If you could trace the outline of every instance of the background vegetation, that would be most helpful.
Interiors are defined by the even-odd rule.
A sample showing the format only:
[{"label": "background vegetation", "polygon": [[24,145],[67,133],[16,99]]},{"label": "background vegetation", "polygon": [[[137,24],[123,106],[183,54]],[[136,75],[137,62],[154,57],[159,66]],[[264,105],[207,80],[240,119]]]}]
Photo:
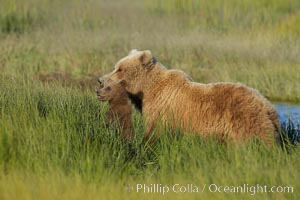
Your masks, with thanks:
[{"label": "background vegetation", "polygon": [[117,1],[101,0],[0,0],[0,199],[130,199],[137,198],[150,199],[157,198],[184,199],[188,198],[239,199],[252,199],[251,194],[221,194],[205,192],[201,193],[169,194],[164,197],[158,194],[128,193],[124,188],[129,184],[143,183],[182,184],[192,183],[196,185],[215,183],[221,185],[259,184],[274,185],[290,185],[294,187],[294,193],[262,193],[255,196],[260,199],[296,199],[300,198],[299,169],[299,147],[286,152],[279,148],[267,149],[258,141],[252,141],[244,146],[238,147],[234,145],[219,145],[213,138],[204,140],[200,137],[190,136],[170,136],[167,128],[155,146],[150,146],[142,141],[144,127],[142,117],[136,112],[134,116],[136,137],[132,145],[122,142],[114,129],[104,129],[104,120],[107,107],[97,101],[93,92],[97,77],[112,70],[115,63],[133,48],[142,49],[150,49],[163,64],[170,68],[178,68],[184,70],[200,83],[225,81],[242,82],[259,90],[271,100],[300,102],[300,1],[294,0],[211,0],[171,0],[137,1],[121,0]]}]

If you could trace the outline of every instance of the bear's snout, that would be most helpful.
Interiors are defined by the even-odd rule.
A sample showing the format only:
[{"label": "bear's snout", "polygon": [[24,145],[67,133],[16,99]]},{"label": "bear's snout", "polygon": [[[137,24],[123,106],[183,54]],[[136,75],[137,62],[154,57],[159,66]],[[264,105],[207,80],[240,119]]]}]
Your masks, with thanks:
[{"label": "bear's snout", "polygon": [[102,95],[101,89],[97,89],[96,91],[97,97],[103,96],[103,93]]},{"label": "bear's snout", "polygon": [[106,100],[106,96],[102,93],[104,92],[100,90],[102,89],[97,89],[99,90],[96,90],[97,95],[97,99],[101,101],[105,101]]}]

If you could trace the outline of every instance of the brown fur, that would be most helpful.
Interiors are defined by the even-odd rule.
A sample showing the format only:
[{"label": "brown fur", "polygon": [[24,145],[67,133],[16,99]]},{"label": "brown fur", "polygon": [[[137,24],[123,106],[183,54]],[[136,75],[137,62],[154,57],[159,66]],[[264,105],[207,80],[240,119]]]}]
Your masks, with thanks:
[{"label": "brown fur", "polygon": [[142,112],[146,119],[147,123],[146,137],[150,133],[158,119],[168,123],[172,127],[180,127],[186,132],[197,132],[205,136],[215,134],[221,139],[226,138],[230,138],[237,142],[241,142],[254,136],[262,139],[268,144],[274,143],[274,138],[278,139],[279,123],[277,114],[271,103],[267,100],[255,90],[239,83],[223,83],[203,84],[194,82],[186,75],[178,70],[168,70],[153,57],[150,51],[137,51],[135,50],[117,63],[113,72],[103,77],[104,80],[111,79],[115,81],[126,81],[126,91],[132,95],[137,95],[142,97],[141,101]]},{"label": "brown fur", "polygon": [[132,140],[133,138],[133,127],[131,118],[132,108],[126,91],[125,88],[124,82],[120,82],[106,81],[106,82],[101,88],[97,90],[97,95],[99,100],[102,101],[108,101],[109,105],[109,109],[107,113],[107,117],[106,124],[108,126],[112,125],[120,126],[123,138],[127,140]]}]

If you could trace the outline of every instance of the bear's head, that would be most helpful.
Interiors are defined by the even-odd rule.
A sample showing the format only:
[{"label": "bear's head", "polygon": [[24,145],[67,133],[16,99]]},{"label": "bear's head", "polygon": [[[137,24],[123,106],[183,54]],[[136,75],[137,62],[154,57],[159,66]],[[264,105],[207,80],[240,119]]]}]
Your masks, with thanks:
[{"label": "bear's head", "polygon": [[115,100],[118,101],[124,100],[125,99],[126,101],[128,97],[125,88],[125,81],[116,82],[111,80],[107,80],[105,83],[101,82],[100,83],[100,88],[96,91],[98,100],[105,102],[105,101],[112,102]]},{"label": "bear's head", "polygon": [[111,80],[117,82],[124,81],[126,84],[126,91],[131,94],[137,94],[143,91],[143,88],[149,84],[149,75],[155,66],[157,61],[149,50],[141,51],[135,49],[130,51],[129,55],[125,57],[118,61],[114,68],[112,72],[100,78],[100,82],[106,82],[106,80]]}]

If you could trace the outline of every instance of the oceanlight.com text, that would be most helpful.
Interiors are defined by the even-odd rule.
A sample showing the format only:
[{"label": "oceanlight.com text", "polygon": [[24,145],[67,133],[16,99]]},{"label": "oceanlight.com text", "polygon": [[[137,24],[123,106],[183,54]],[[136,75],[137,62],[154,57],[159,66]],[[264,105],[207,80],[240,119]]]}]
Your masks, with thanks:
[{"label": "oceanlight.com text", "polygon": [[282,185],[270,186],[262,184],[258,184],[250,185],[252,184],[230,185],[221,185],[213,183],[211,184],[195,184],[191,183],[187,184],[180,184],[178,183],[172,184],[152,183],[150,184],[138,183],[132,185],[128,184],[125,189],[129,192],[143,193],[148,194],[153,193],[158,194],[165,195],[169,193],[202,193],[206,192],[215,193],[233,193],[240,194],[245,193],[251,195],[255,195],[259,193],[294,193],[294,187],[287,185]]}]

